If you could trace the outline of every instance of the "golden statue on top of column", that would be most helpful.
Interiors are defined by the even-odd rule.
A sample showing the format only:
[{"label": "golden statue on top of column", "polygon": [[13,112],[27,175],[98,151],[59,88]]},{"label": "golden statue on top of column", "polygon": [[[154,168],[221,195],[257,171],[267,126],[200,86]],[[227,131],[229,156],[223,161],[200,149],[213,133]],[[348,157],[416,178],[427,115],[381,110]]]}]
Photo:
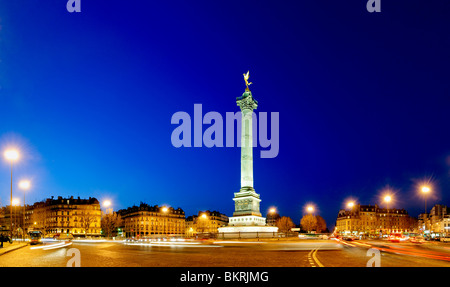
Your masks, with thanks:
[{"label": "golden statue on top of column", "polygon": [[246,91],[250,91],[249,88],[249,87],[252,83],[251,81],[250,83],[248,82],[249,76],[249,70],[246,75],[245,73],[243,74],[246,85]]}]

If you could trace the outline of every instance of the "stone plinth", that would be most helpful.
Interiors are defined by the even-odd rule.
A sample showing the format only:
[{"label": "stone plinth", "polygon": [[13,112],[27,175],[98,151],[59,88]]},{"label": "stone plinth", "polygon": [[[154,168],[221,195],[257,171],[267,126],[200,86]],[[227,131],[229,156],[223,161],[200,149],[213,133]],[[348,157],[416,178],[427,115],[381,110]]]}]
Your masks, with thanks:
[{"label": "stone plinth", "polygon": [[278,227],[268,226],[229,226],[225,227],[218,228],[218,239],[233,238],[271,238],[276,236],[278,231]]}]

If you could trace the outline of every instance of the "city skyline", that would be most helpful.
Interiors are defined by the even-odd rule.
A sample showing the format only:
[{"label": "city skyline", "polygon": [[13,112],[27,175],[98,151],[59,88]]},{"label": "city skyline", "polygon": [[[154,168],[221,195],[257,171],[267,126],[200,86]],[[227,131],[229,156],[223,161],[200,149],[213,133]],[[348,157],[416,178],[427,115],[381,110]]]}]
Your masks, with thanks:
[{"label": "city skyline", "polygon": [[[337,211],[336,214],[343,210],[352,210],[353,206],[359,205],[376,206],[380,208],[384,208],[404,210],[411,216],[417,219],[420,214],[427,213],[436,205],[447,205],[446,202],[432,202],[425,206],[426,210],[423,210],[416,215],[409,213],[406,207],[398,206],[398,201],[396,198],[399,196],[398,191],[387,185],[378,196],[380,202],[359,202],[356,197],[348,197]],[[119,205],[121,206],[113,209],[115,212],[129,208],[138,206],[141,204],[146,204],[163,207],[180,208],[185,210],[182,205],[175,206],[168,203],[161,204],[139,200],[139,203],[134,203],[127,206]],[[320,207],[316,204],[312,202],[307,202],[302,210],[300,218],[314,210],[315,215],[323,216],[319,213]],[[424,189],[435,190],[435,185],[429,180],[427,181],[421,181],[414,185],[414,190]],[[51,195],[39,200],[35,200],[31,202],[26,202],[26,205],[32,205],[39,202],[43,202],[48,199],[59,198],[73,198],[75,195],[60,196],[62,195]],[[117,203],[111,201],[111,197],[107,197],[103,196],[103,201],[101,198],[99,201],[101,209],[106,208],[114,204],[117,206]],[[287,214],[283,214],[276,206],[272,205],[263,216],[267,215],[274,210],[282,216],[293,217]],[[18,206],[23,206],[23,201],[20,200],[20,196],[13,195],[13,205]],[[210,211],[215,209],[207,208],[205,209],[198,209],[191,213],[193,215],[203,211]],[[326,221],[327,226],[331,231],[335,226],[334,221]],[[24,180],[20,180],[17,188],[20,189],[20,185],[24,183]],[[26,180],[27,188],[30,188],[31,183]],[[386,198],[389,198],[390,204],[386,204]],[[89,199],[93,198],[97,198],[94,196],[89,196]],[[22,190],[17,193],[22,192],[22,196],[25,191]],[[185,211],[187,217],[189,214]],[[294,223],[297,225],[300,223]]]},{"label": "city skyline", "polygon": [[[418,187],[420,181],[432,179],[433,188],[428,204],[449,203],[450,138],[446,130],[448,125],[449,59],[445,56],[450,44],[440,36],[448,33],[447,3],[423,7],[418,16],[414,3],[406,7],[393,3],[385,3],[386,12],[370,15],[363,6],[338,3],[306,3],[287,5],[244,3],[223,7],[218,4],[184,3],[174,7],[167,3],[148,4],[141,0],[124,6],[84,3],[83,12],[73,16],[53,3],[19,3],[2,2],[0,11],[2,48],[0,72],[0,96],[3,102],[0,108],[0,146],[3,150],[11,144],[17,146],[23,157],[14,167],[14,179],[17,183],[22,177],[31,179],[32,187],[27,193],[27,201],[37,201],[52,196],[78,196],[112,200],[114,210],[144,202],[183,208],[187,214],[194,214],[199,210],[217,210],[231,216],[233,209],[232,193],[239,188],[239,148],[174,148],[169,141],[174,128],[169,119],[177,110],[193,114],[194,104],[202,103],[204,112],[215,111],[223,114],[239,110],[234,101],[245,89],[241,75],[250,69],[252,76],[252,93],[261,102],[258,112],[280,112],[280,149],[277,158],[267,159],[255,158],[255,189],[262,194],[261,211],[264,215],[272,206],[298,223],[308,203],[313,203],[329,225],[333,225],[338,212],[350,197],[363,204],[381,203],[382,190],[389,186],[396,192],[394,206],[404,207],[413,217],[424,211],[424,203]],[[0,166],[1,205],[7,205],[9,198],[9,164],[3,160]],[[202,12],[206,18],[201,21],[191,15]],[[22,193],[14,184],[14,196],[22,198]],[[51,21],[58,23],[58,28],[49,29]],[[223,9],[220,13],[205,13],[213,9]]]},{"label": "city skyline", "polygon": [[[365,267],[450,267],[450,56],[450,0],[259,1],[177,1],[0,0],[0,267],[126,267],[123,276],[134,267],[144,267],[132,275],[162,280],[164,285],[276,286],[304,277],[314,266],[321,275],[333,270],[346,275],[334,267],[359,267],[348,274],[364,269],[366,278],[384,279]],[[70,278],[72,268],[58,269],[56,280]],[[54,278],[54,270],[46,269],[34,279]],[[91,277],[107,285],[109,280],[94,271]],[[402,285],[407,276],[395,276]]]}]

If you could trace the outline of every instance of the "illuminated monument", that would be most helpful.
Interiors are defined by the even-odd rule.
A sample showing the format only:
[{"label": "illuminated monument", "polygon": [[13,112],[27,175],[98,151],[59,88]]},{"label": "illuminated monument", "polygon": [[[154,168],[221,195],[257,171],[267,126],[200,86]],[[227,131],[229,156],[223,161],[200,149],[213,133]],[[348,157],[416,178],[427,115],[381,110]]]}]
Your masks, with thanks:
[{"label": "illuminated monument", "polygon": [[[254,189],[253,172],[253,155],[252,118],[253,110],[257,108],[258,103],[253,97],[249,87],[252,83],[248,83],[249,72],[243,76],[246,84],[246,89],[242,96],[237,99],[237,105],[240,107],[242,116],[241,125],[241,187],[240,191],[234,194],[235,210],[232,217],[229,218],[229,223],[227,227],[221,227],[218,231],[226,236],[226,233],[249,232],[251,232],[258,236],[263,236],[265,231],[272,233],[278,231],[278,227],[266,226],[266,219],[260,214],[260,195],[256,193]],[[257,232],[263,234],[255,234]]]}]

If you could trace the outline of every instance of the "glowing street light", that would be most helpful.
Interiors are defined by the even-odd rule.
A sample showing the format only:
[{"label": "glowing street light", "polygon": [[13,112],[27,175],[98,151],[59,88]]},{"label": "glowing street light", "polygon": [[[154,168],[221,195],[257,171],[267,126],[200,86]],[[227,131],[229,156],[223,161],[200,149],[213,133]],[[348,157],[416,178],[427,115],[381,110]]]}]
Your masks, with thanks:
[{"label": "glowing street light", "polygon": [[347,203],[347,207],[352,208],[354,207],[355,203],[352,201],[351,201]]},{"label": "glowing street light", "polygon": [[19,156],[19,154],[17,150],[13,149],[8,149],[10,150],[6,150],[4,153],[5,158],[10,162],[11,166],[11,185],[10,198],[11,202],[10,217],[11,217],[10,224],[10,229],[11,227],[10,233],[12,239],[12,210],[13,206],[12,201],[13,203],[12,192],[12,188],[13,184],[12,181],[13,167],[13,163],[18,160]]},{"label": "glowing street light", "polygon": [[31,186],[30,181],[26,180],[23,180],[19,182],[19,187],[23,190],[28,190]]},{"label": "glowing street light", "polygon": [[18,206],[20,204],[20,200],[16,198],[14,198],[12,202],[13,206]]},{"label": "glowing street light", "polygon": [[17,150],[13,150],[14,149],[10,150],[6,150],[4,153],[5,158],[9,161],[15,161],[19,158],[19,154]]},{"label": "glowing street light", "polygon": [[314,210],[315,210],[313,205],[308,205],[306,209],[308,213],[313,214]]},{"label": "glowing street light", "polygon": [[431,188],[428,186],[423,186],[421,187],[421,191],[424,195],[425,199],[425,214],[427,214],[427,194],[431,192]]},{"label": "glowing street light", "polygon": [[270,207],[267,216],[267,224],[273,226],[275,226],[275,222],[276,222],[275,218],[276,214],[277,211],[275,207]]},{"label": "glowing street light", "polygon": [[31,185],[30,181],[26,180],[21,180],[19,183],[19,188],[23,190],[24,192],[24,198],[23,215],[23,236],[25,239],[25,195],[26,191],[30,189]]},{"label": "glowing street light", "polygon": [[108,207],[112,206],[112,202],[109,200],[105,200],[104,202],[103,200],[103,205],[105,208],[105,214],[108,214],[108,210],[111,210],[111,214],[112,212],[112,208],[108,209]]},{"label": "glowing street light", "polygon": [[205,228],[206,230],[209,226],[207,225],[209,225],[207,219],[208,217],[206,213],[203,213],[201,216],[202,220],[203,220],[205,221],[201,223],[202,231],[203,234],[205,232]]},{"label": "glowing street light", "polygon": [[431,191],[431,189],[427,186],[422,186],[421,190],[423,193],[427,193]]}]

